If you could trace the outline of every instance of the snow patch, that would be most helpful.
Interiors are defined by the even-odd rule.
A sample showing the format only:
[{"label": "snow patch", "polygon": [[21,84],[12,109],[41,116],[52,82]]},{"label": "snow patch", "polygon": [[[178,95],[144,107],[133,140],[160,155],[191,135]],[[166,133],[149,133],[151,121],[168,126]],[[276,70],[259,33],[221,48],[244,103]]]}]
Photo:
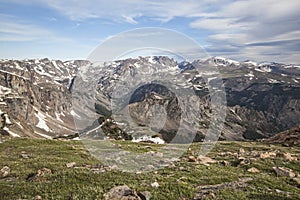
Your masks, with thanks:
[{"label": "snow patch", "polygon": [[79,118],[81,117],[73,110],[71,110],[70,114],[74,117]]},{"label": "snow patch", "polygon": [[237,61],[221,57],[217,56],[218,57],[213,57],[214,62],[218,65],[223,66],[232,65],[230,64],[239,65],[241,64]]},{"label": "snow patch", "polygon": [[207,79],[207,83],[208,83],[212,80],[216,79],[218,77],[211,77]]},{"label": "snow patch", "polygon": [[251,72],[245,75],[247,77],[255,77],[255,75]]},{"label": "snow patch", "polygon": [[12,123],[10,119],[9,118],[8,114],[4,114],[6,124],[11,125]]},{"label": "snow patch", "polygon": [[57,113],[55,113],[56,119],[61,122],[63,123],[63,121],[61,119],[59,114]]},{"label": "snow patch", "polygon": [[21,76],[17,74],[3,70],[0,70],[0,72],[1,72],[13,75],[14,76],[16,76],[23,79],[28,80],[29,80],[29,79],[23,76]]},{"label": "snow patch", "polygon": [[280,83],[280,81],[274,79],[268,78],[268,82],[271,83]]},{"label": "snow patch", "polygon": [[132,142],[137,142],[135,143],[141,142],[145,142],[149,141],[154,143],[157,144],[164,144],[165,142],[165,141],[158,137],[153,138],[150,136],[142,136],[142,137],[135,139],[132,140]]},{"label": "snow patch", "polygon": [[244,63],[256,66],[259,65],[255,62],[251,61],[245,61]]},{"label": "snow patch", "polygon": [[157,63],[154,61],[154,57],[153,56],[149,56],[148,58],[148,62],[152,64],[153,64]]},{"label": "snow patch", "polygon": [[51,61],[53,65],[56,69],[62,73],[63,73],[63,72],[57,64],[56,61]]},{"label": "snow patch", "polygon": [[35,132],[37,134],[47,139],[52,139],[52,137],[41,133]]},{"label": "snow patch", "polygon": [[13,132],[6,127],[5,127],[2,129],[6,131],[13,137],[21,137],[19,135]]},{"label": "snow patch", "polygon": [[270,67],[261,67],[253,69],[259,72],[264,72],[262,73],[267,72],[271,72],[272,71]]},{"label": "snow patch", "polygon": [[19,62],[14,62],[15,68],[19,70],[23,70],[23,68],[21,68],[19,64],[17,63]]},{"label": "snow patch", "polygon": [[251,72],[247,74],[245,74],[245,77],[249,77],[249,80],[251,80],[256,76]]},{"label": "snow patch", "polygon": [[241,122],[242,120],[239,115],[237,115],[235,111],[231,108],[228,107],[229,109],[237,118],[237,120],[238,118]]},{"label": "snow patch", "polygon": [[4,96],[5,95],[10,94],[12,92],[11,89],[12,88],[8,88],[0,85],[0,95]]},{"label": "snow patch", "polygon": [[35,126],[42,129],[48,132],[50,132],[50,129],[47,125],[45,119],[45,115],[41,114],[43,113],[37,112],[39,113],[35,113],[35,115],[38,119],[39,120],[37,125]]},{"label": "snow patch", "polygon": [[23,127],[20,122],[16,122],[17,125],[22,129],[23,129]]}]

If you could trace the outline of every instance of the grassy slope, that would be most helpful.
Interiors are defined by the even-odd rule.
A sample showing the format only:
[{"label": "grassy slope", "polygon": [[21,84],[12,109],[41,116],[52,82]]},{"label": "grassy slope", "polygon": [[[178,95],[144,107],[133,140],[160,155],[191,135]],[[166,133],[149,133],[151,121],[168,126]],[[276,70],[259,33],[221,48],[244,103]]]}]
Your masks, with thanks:
[{"label": "grassy slope", "polygon": [[[227,160],[231,162],[233,166],[223,166],[218,163],[207,166],[194,163],[188,162],[183,159],[175,164],[175,166],[158,170],[157,173],[151,172],[143,174],[126,173],[118,171],[110,171],[98,174],[93,173],[89,168],[67,168],[65,163],[76,162],[79,167],[87,164],[92,165],[96,165],[101,162],[90,156],[80,141],[68,141],[68,142],[49,140],[23,139],[13,139],[1,144],[0,145],[0,169],[7,164],[11,169],[11,174],[5,178],[0,178],[0,199],[33,199],[37,194],[46,199],[84,199],[102,199],[104,193],[114,186],[125,184],[137,191],[150,191],[152,195],[152,199],[190,199],[195,195],[196,187],[200,185],[217,184],[225,182],[234,181],[242,177],[252,177],[255,179],[243,190],[226,189],[216,193],[217,199],[270,199],[274,200],[278,199],[299,199],[300,190],[290,178],[276,176],[272,169],[275,166],[287,167],[293,169],[296,173],[300,174],[300,161],[293,161],[289,162],[285,161],[281,158],[271,158],[263,160],[259,160],[249,165],[243,166],[236,166],[237,158],[234,156],[223,157],[218,155],[218,153],[228,151],[237,153],[242,146],[247,151],[255,151],[279,150],[283,152],[288,152],[298,155],[298,160],[300,160],[300,147],[291,148],[269,145],[258,143],[222,142],[218,143],[209,155],[209,156],[218,160]],[[33,173],[44,167],[51,169],[53,174],[47,175],[45,181],[39,182],[31,182],[25,181],[29,174]],[[134,144],[127,142],[118,142],[123,148],[135,151],[147,151],[142,144]],[[201,144],[193,144],[190,151],[184,157],[188,156],[198,149]],[[246,171],[251,167],[255,167],[261,170],[261,173],[253,174]],[[149,185],[155,181],[159,182],[160,188],[153,188]],[[21,151],[26,151],[29,156],[28,159],[21,157]],[[159,148],[159,146],[151,145],[153,150]],[[283,191],[285,193],[277,193],[276,189]]]}]

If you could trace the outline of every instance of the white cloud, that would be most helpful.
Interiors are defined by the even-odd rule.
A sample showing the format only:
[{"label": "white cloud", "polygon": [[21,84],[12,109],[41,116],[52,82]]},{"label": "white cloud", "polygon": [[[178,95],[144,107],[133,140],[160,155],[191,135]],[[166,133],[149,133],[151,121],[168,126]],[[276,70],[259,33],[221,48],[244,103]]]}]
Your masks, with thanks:
[{"label": "white cloud", "polygon": [[[248,59],[261,60],[275,60],[279,59],[284,60],[288,58],[295,59],[290,61],[300,62],[299,58],[295,60],[300,53],[299,48],[294,44],[299,44],[300,38],[300,14],[299,10],[300,6],[300,1],[296,0],[288,0],[283,3],[276,0],[268,0],[264,1],[256,0],[251,0],[247,1],[234,1],[226,5],[220,6],[219,10],[211,13],[211,14],[219,17],[203,17],[190,23],[191,28],[205,29],[212,32],[208,38],[211,45],[210,47],[216,54],[225,55],[233,57],[244,57]],[[221,48],[220,49],[219,53],[213,46]],[[232,49],[228,47],[232,45]]]},{"label": "white cloud", "polygon": [[26,1],[18,0],[12,0],[12,2],[23,4],[28,4],[33,3],[46,5],[66,16],[73,20],[82,20],[90,18],[101,18],[132,23],[136,23],[135,18],[142,16],[151,17],[154,19],[158,19],[162,21],[167,21],[177,16],[182,17],[196,16],[203,12],[210,4],[210,1],[206,0],[205,1],[191,0],[182,1],[180,0],[151,0],[153,1],[145,0],[113,0],[109,1],[103,0],[88,0],[84,1],[72,0],[30,0]]},{"label": "white cloud", "polygon": [[[183,26],[189,25],[190,28],[199,30],[200,35],[204,29],[207,36],[208,47],[213,53],[233,57],[244,57],[260,59],[269,60],[275,59],[273,55],[277,54],[276,58],[291,58],[295,59],[300,54],[298,46],[292,44],[294,40],[297,45],[300,40],[300,0],[286,0],[283,2],[276,0],[239,0],[188,0],[184,1],[180,0],[112,0],[108,1],[104,0],[88,0],[84,1],[72,0],[11,0],[11,2],[22,4],[41,4],[49,7],[77,22],[95,18],[104,19],[111,22],[138,24],[141,17],[145,17],[165,23],[176,17],[182,17],[187,19]],[[8,38],[12,40],[26,39],[29,40],[41,38],[52,34],[41,28],[33,25],[18,21],[12,21],[12,24],[5,23],[6,19],[0,22],[0,37],[4,40]]]},{"label": "white cloud", "polygon": [[127,22],[131,24],[137,24],[138,23],[135,19],[134,21],[134,17],[126,16],[122,16],[125,20]]},{"label": "white cloud", "polygon": [[242,22],[238,22],[239,19],[237,18],[203,18],[205,19],[200,19],[193,22],[189,25],[193,28],[210,29],[208,30],[224,31],[229,32],[236,29],[243,30],[249,30],[250,26],[254,24]]},{"label": "white cloud", "polygon": [[1,21],[0,22],[0,41],[19,41],[17,42],[26,41],[44,41],[42,40],[61,42],[71,42],[72,40],[68,38],[58,36],[53,32],[45,28],[37,26],[31,23],[13,16],[8,15],[0,14]]},{"label": "white cloud", "polygon": [[0,25],[0,40],[3,41],[23,41],[21,40],[27,41],[37,39],[41,39],[46,37],[51,34],[51,32],[45,29],[41,28],[29,23],[24,22],[24,21],[8,15],[2,15],[1,13],[0,18],[1,18]]}]

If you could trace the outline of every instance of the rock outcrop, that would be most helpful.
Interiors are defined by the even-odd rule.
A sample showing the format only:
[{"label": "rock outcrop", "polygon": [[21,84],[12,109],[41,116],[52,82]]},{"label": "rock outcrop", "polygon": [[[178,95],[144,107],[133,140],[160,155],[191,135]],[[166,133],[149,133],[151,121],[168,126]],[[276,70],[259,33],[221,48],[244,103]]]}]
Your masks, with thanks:
[{"label": "rock outcrop", "polygon": [[278,143],[282,144],[286,146],[299,146],[300,144],[300,126],[298,126],[286,131],[284,131],[273,136],[265,140],[266,141],[272,143]]},{"label": "rock outcrop", "polygon": [[26,60],[22,61],[8,60],[0,60],[0,131],[1,135],[7,135],[15,137],[25,137],[23,136],[50,138],[55,137],[60,135],[71,134],[76,131],[74,125],[71,113],[71,93],[72,83],[78,68],[79,67],[88,63],[85,61],[74,61],[70,62],[52,61],[45,59],[39,60]]}]

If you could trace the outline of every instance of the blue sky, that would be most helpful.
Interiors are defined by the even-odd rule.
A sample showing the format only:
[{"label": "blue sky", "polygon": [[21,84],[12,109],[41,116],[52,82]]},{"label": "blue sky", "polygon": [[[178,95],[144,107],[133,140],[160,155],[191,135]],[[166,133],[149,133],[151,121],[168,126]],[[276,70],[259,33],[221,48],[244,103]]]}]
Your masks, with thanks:
[{"label": "blue sky", "polygon": [[47,57],[53,59],[85,59],[99,44],[112,36],[121,32],[136,28],[149,27],[161,27],[176,30],[194,39],[212,56],[221,56],[239,60],[272,61],[300,64],[300,0],[287,0],[283,1],[273,0],[254,0],[244,1],[222,0],[164,0],[112,0],[108,1],[102,0],[12,0],[8,1],[0,0],[0,58],[18,59]]}]

